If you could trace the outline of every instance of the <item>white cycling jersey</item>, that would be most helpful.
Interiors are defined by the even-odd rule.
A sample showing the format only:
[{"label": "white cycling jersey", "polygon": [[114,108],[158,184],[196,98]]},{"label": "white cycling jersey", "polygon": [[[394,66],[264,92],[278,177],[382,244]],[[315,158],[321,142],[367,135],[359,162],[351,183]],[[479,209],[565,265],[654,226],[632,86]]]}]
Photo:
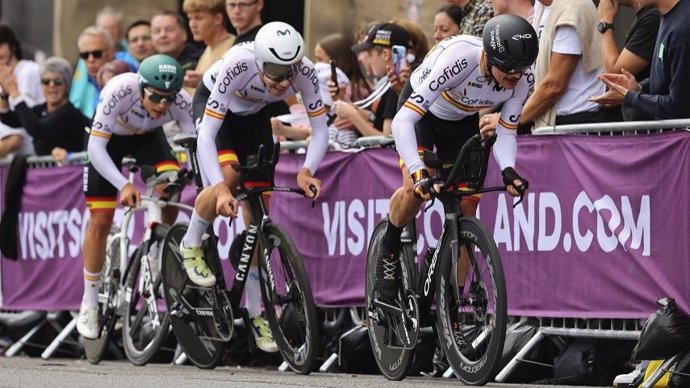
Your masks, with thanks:
[{"label": "white cycling jersey", "polygon": [[304,167],[314,174],[327,149],[328,144],[327,111],[320,97],[318,79],[313,63],[306,57],[299,63],[292,65],[291,84],[284,94],[279,96],[272,95],[259,76],[254,51],[254,42],[248,42],[234,46],[225,54],[224,59],[215,63],[203,76],[204,85],[211,91],[202,120],[198,127],[198,152],[200,168],[203,170],[212,186],[223,181],[222,173],[217,158],[217,148],[215,140],[224,118],[228,112],[240,116],[250,115],[258,112],[269,103],[280,101],[299,92],[306,108],[312,130],[312,137],[307,151]]},{"label": "white cycling jersey", "polygon": [[481,38],[461,35],[445,39],[439,43],[428,53],[423,62],[410,76],[410,80],[413,92],[393,120],[392,129],[398,152],[408,168],[411,174],[425,167],[418,154],[414,126],[427,111],[444,120],[456,121],[477,113],[481,109],[495,107],[504,102],[497,128],[498,137],[493,149],[494,156],[501,169],[514,166],[517,152],[516,132],[523,106],[534,89],[534,76],[531,69],[527,69],[514,89],[505,89],[498,85],[491,76],[485,76],[481,70],[480,61],[483,49]]},{"label": "white cycling jersey", "polygon": [[89,160],[96,170],[116,188],[120,190],[127,184],[127,180],[118,169],[108,154],[106,148],[108,142],[113,134],[121,136],[139,135],[150,132],[171,121],[176,121],[183,132],[194,133],[194,124],[192,114],[192,100],[190,96],[184,89],[179,92],[164,115],[156,119],[152,119],[142,104],[142,94],[138,82],[138,75],[134,73],[124,73],[114,77],[109,81],[101,92],[99,102],[94,116],[88,144],[88,152]]}]

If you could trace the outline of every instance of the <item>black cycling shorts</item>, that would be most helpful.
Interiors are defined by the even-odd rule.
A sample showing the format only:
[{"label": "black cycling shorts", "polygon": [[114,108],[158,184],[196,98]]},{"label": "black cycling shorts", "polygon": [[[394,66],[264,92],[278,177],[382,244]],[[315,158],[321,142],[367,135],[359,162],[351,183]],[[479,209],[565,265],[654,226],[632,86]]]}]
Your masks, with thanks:
[{"label": "black cycling shorts", "polygon": [[[139,166],[154,166],[157,173],[179,170],[179,164],[164,134],[163,129],[159,127],[155,130],[141,135],[122,136],[112,135],[106,147],[107,153],[121,171],[122,159],[126,156],[134,156]],[[116,206],[117,189],[98,172],[89,161],[84,167],[83,184],[87,207],[92,211],[105,210],[113,210]]]}]

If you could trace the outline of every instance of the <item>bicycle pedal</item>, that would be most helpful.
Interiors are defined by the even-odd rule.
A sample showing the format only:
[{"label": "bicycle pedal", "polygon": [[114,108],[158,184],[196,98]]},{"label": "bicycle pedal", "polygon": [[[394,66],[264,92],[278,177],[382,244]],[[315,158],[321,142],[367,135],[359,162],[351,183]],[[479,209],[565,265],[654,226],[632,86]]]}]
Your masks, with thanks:
[{"label": "bicycle pedal", "polygon": [[368,311],[367,314],[369,321],[375,323],[373,324],[381,326],[386,325],[387,321],[387,320],[384,313],[378,309],[372,306]]}]

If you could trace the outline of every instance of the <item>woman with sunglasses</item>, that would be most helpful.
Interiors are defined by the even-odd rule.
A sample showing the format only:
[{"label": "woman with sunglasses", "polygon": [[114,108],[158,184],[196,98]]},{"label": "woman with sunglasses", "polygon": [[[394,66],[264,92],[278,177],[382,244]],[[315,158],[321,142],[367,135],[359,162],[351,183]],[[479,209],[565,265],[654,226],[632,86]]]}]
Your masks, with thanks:
[{"label": "woman with sunglasses", "polygon": [[9,94],[10,106],[18,118],[21,124],[32,137],[36,155],[53,155],[59,164],[63,164],[68,153],[82,151],[84,147],[84,128],[90,126],[89,120],[68,101],[68,94],[72,74],[72,70],[68,61],[62,58],[50,57],[40,69],[40,83],[46,102],[32,107],[27,104],[27,98],[20,93],[16,78],[12,76],[0,78],[0,86]]},{"label": "woman with sunglasses", "polygon": [[[226,54],[223,60],[216,63],[205,73],[194,97],[194,116],[198,123],[198,158],[205,189],[198,195],[188,230],[182,241],[181,250],[189,278],[196,284],[207,287],[215,284],[216,279],[208,269],[201,247],[202,238],[207,226],[218,216],[237,217],[238,204],[231,190],[239,184],[239,173],[232,168],[233,164],[247,165],[247,156],[256,154],[261,144],[267,150],[272,150],[274,143],[269,115],[266,111],[266,105],[300,93],[304,102],[313,132],[303,168],[297,174],[297,183],[310,197],[319,195],[322,183],[313,176],[328,147],[327,110],[320,97],[317,75],[312,62],[304,56],[304,42],[300,33],[287,23],[271,22],[260,28],[254,41],[233,46]],[[269,329],[261,315],[262,308],[256,256],[252,261],[246,285],[246,304],[257,346],[268,353],[278,351]],[[250,176],[245,178],[260,185],[270,181],[270,176]],[[249,215],[244,213],[245,225],[249,225]],[[317,190],[313,194],[309,186],[314,186]]]},{"label": "woman with sunglasses", "polygon": [[[121,161],[124,156],[133,155],[140,165],[154,166],[157,173],[180,169],[162,130],[162,125],[175,120],[183,132],[194,133],[194,128],[191,109],[192,98],[182,88],[184,73],[179,63],[172,57],[159,53],[143,60],[137,73],[124,73],[111,78],[102,91],[91,128],[87,144],[89,163],[85,166],[84,179],[84,188],[86,203],[90,213],[90,219],[87,227],[82,250],[84,261],[84,292],[77,324],[78,332],[86,338],[93,339],[98,337],[98,288],[105,256],[105,247],[107,236],[112,224],[118,190],[120,205],[131,207],[140,204],[140,192],[121,172]],[[163,222],[173,223],[177,215],[176,208],[163,208]],[[162,198],[168,197],[165,193],[159,193]]]}]

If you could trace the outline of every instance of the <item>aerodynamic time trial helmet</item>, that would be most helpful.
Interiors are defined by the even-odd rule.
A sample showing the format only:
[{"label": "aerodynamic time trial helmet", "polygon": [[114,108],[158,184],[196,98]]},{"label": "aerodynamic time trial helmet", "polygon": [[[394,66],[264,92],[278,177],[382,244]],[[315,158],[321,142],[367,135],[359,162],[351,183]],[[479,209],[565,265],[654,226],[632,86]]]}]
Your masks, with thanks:
[{"label": "aerodynamic time trial helmet", "polygon": [[279,82],[289,77],[292,65],[301,61],[304,55],[304,41],[300,33],[287,23],[281,22],[271,22],[261,27],[257,34],[254,43],[254,49],[259,70],[274,81]]}]

